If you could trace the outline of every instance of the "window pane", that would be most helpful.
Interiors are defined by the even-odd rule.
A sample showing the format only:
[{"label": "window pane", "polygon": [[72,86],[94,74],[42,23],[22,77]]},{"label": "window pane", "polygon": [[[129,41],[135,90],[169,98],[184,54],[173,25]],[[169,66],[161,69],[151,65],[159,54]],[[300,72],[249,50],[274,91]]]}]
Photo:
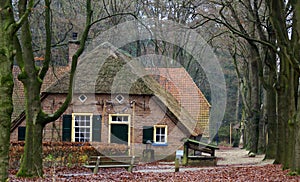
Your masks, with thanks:
[{"label": "window pane", "polygon": [[160,138],[159,135],[156,135],[156,142],[160,142]]},{"label": "window pane", "polygon": [[165,128],[161,128],[161,134],[165,134]]},{"label": "window pane", "polygon": [[165,142],[165,136],[161,136],[161,141],[159,142]]},{"label": "window pane", "polygon": [[158,133],[161,134],[162,132],[162,128],[160,127],[156,128],[158,129]]},{"label": "window pane", "polygon": [[128,122],[129,120],[129,116],[111,116],[111,121],[114,122]]}]

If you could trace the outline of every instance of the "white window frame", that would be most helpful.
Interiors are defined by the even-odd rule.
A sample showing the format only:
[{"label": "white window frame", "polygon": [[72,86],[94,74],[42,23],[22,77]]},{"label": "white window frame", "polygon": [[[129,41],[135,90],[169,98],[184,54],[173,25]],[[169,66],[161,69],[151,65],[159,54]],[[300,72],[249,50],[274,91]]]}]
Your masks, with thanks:
[{"label": "white window frame", "polygon": [[[154,125],[153,140],[155,144],[167,144],[168,140],[168,126],[166,125]],[[165,137],[165,141],[164,142],[158,141],[156,140],[156,136],[159,135],[161,136],[159,137],[163,136]],[[163,128],[165,129],[165,133],[163,134],[158,134],[157,131],[158,131],[157,128]]]},{"label": "white window frame", "polygon": [[[109,114],[109,123],[108,138],[108,143],[111,143],[111,124],[127,124],[128,126],[128,146],[130,146],[131,140],[130,131],[131,127],[130,129],[131,118],[130,116],[132,115],[128,114]],[[126,116],[128,117],[128,121],[124,122],[125,121],[113,121],[112,118],[114,116]]]},{"label": "white window frame", "polygon": [[[91,142],[92,140],[92,122],[93,122],[92,120],[93,116],[92,118],[93,114],[91,113],[72,113],[72,142],[75,142],[75,128],[88,128],[90,129],[89,134],[90,132],[89,140],[87,141],[83,141],[86,142]],[[79,126],[81,127],[75,126],[75,120],[76,116],[89,116],[90,125],[88,126]]]}]

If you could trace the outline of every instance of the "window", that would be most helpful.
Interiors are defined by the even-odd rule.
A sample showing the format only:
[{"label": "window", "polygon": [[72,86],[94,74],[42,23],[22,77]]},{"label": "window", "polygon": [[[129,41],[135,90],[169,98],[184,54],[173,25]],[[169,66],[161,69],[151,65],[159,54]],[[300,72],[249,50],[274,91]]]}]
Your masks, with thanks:
[{"label": "window", "polygon": [[130,115],[126,114],[110,114],[109,117],[109,135],[108,142],[111,143],[124,144],[130,146]]},{"label": "window", "polygon": [[73,114],[73,134],[73,141],[78,142],[87,142],[91,141],[91,137],[92,133],[91,126],[92,123],[91,118],[92,115],[81,115]]},{"label": "window", "polygon": [[154,143],[165,144],[167,143],[167,125],[154,125]]},{"label": "window", "polygon": [[121,95],[117,95],[115,99],[121,104],[124,100],[124,97]]},{"label": "window", "polygon": [[100,142],[101,140],[101,126],[102,126],[101,122],[102,118],[101,115],[94,115],[88,114],[74,113],[76,114],[68,115],[63,115],[62,141],[87,141],[85,142],[93,141]]},{"label": "window", "polygon": [[18,141],[25,141],[25,139],[26,127],[22,126],[19,126],[18,129]]},{"label": "window", "polygon": [[82,94],[78,97],[79,99],[82,103],[86,101],[87,100],[87,96],[83,94]]},{"label": "window", "polygon": [[128,115],[112,115],[111,118],[111,122],[119,123],[122,122],[128,123],[129,119]]}]

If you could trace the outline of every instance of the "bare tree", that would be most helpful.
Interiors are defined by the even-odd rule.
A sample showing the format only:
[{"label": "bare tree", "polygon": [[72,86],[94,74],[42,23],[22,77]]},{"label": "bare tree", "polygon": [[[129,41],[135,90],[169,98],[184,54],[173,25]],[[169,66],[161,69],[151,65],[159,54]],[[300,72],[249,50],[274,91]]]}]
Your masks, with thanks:
[{"label": "bare tree", "polygon": [[[44,9],[45,17],[44,26],[46,43],[45,44],[45,59],[41,68],[37,70],[34,60],[34,52],[32,44],[32,38],[30,26],[28,18],[24,19],[24,23],[21,28],[20,37],[16,46],[18,66],[22,69],[18,79],[24,84],[26,104],[25,106],[26,114],[26,131],[25,146],[20,168],[17,175],[20,176],[43,176],[42,155],[42,133],[43,129],[46,124],[56,120],[66,109],[71,100],[72,88],[72,82],[75,72],[78,58],[83,51],[85,46],[85,43],[88,37],[88,33],[92,23],[91,17],[92,17],[91,1],[86,1],[86,24],[80,40],[80,46],[76,53],[72,56],[72,64],[70,76],[70,85],[69,89],[70,91],[65,101],[62,105],[60,109],[53,114],[47,114],[42,109],[40,95],[42,82],[46,75],[49,68],[51,57],[52,33],[51,24],[51,3],[49,0],[45,0]],[[18,6],[19,8],[19,15],[23,16],[26,12],[28,6],[27,1],[20,1]]]},{"label": "bare tree", "polygon": [[15,53],[14,44],[14,37],[16,37],[16,33],[22,25],[29,14],[33,5],[33,1],[30,1],[28,9],[24,10],[24,13],[16,23],[14,18],[12,2],[10,0],[0,1],[0,60],[1,64],[0,69],[0,112],[0,134],[1,132],[0,141],[0,181],[6,181],[8,177],[9,157],[10,135],[11,118],[13,110],[12,94],[13,90],[13,78],[12,69],[14,58]]}]

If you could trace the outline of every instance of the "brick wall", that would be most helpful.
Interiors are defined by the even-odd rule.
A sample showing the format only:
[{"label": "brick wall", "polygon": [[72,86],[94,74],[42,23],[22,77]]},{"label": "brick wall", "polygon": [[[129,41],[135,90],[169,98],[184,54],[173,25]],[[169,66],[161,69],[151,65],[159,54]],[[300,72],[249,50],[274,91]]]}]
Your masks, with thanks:
[{"label": "brick wall", "polygon": [[[131,136],[131,149],[134,145],[134,153],[137,155],[141,155],[146,146],[142,144],[143,130],[143,126],[151,126],[159,124],[163,124],[168,125],[168,146],[152,146],[156,155],[168,155],[172,153],[182,145],[181,139],[186,137],[170,118],[165,114],[165,110],[160,108],[150,96],[130,96],[129,101],[135,101],[135,109],[133,113],[133,107],[129,107],[127,111],[123,114],[131,114],[131,135],[134,130],[134,138]],[[106,102],[115,99],[110,95],[100,95],[95,97],[94,95],[87,95],[87,100],[83,103],[80,102],[78,98],[79,95],[75,95],[70,106],[66,111],[65,114],[80,113],[80,112],[97,114],[103,117],[102,121],[101,142],[106,143],[108,142],[109,126],[109,114],[115,114],[125,107],[131,105],[127,100],[122,104],[117,103],[116,101]],[[44,131],[44,141],[61,141],[62,137],[62,115],[59,119],[46,125]],[[66,96],[65,94],[56,94],[54,95],[49,95],[42,103],[44,111],[51,114],[60,107],[64,101]],[[12,141],[17,141],[18,128],[12,134]],[[20,125],[25,127],[25,121]]]}]

